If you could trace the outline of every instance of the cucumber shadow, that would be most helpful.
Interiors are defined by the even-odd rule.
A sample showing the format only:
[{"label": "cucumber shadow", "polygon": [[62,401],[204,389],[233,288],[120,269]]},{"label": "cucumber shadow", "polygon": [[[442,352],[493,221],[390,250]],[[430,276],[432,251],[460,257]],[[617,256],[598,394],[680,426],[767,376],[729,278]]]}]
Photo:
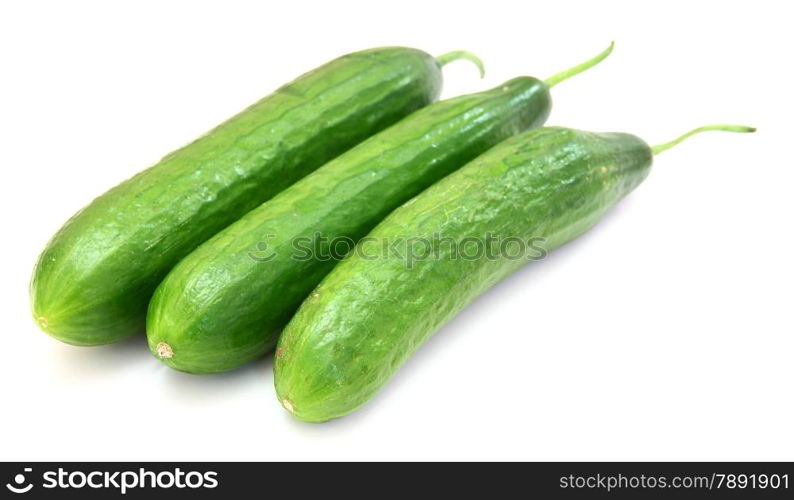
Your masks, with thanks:
[{"label": "cucumber shadow", "polygon": [[63,376],[77,381],[107,377],[110,373],[133,370],[147,364],[152,360],[147,344],[146,335],[140,333],[118,342],[111,344],[87,347],[83,346],[73,346],[57,342],[51,349],[52,366]]},{"label": "cucumber shadow", "polygon": [[206,374],[193,374],[178,371],[168,367],[152,358],[160,374],[160,385],[170,398],[187,403],[193,401],[220,400],[248,392],[256,399],[269,396],[275,401],[275,396],[268,393],[267,388],[273,388],[273,357],[271,352],[264,356],[239,368],[226,372]]},{"label": "cucumber shadow", "polygon": [[78,383],[133,373],[142,373],[148,378],[157,379],[162,391],[174,399],[187,401],[221,399],[245,390],[251,391],[253,385],[260,394],[267,392],[261,390],[263,385],[272,384],[272,355],[268,355],[233,371],[200,375],[181,372],[168,367],[156,359],[150,352],[145,334],[141,333],[112,344],[88,347],[57,343],[52,350],[52,364],[59,376]]},{"label": "cucumber shadow", "polygon": [[[332,429],[346,430],[348,426],[352,427],[359,426],[361,420],[372,418],[371,413],[378,413],[380,399],[390,398],[391,393],[408,390],[412,384],[420,384],[422,366],[426,363],[431,363],[441,350],[448,349],[459,325],[469,323],[472,318],[491,314],[495,304],[503,300],[504,295],[511,295],[517,290],[529,290],[533,293],[543,293],[532,277],[542,273],[553,273],[555,268],[564,266],[587,248],[591,240],[597,238],[598,233],[621,217],[624,210],[630,210],[632,203],[632,197],[628,197],[605,215],[596,226],[577,238],[550,253],[546,259],[528,264],[505,279],[476,299],[427,341],[400,369],[395,375],[369,402],[349,415],[320,424],[313,424],[301,422],[285,414],[300,432],[312,434]],[[466,341],[477,341],[473,338]]]}]

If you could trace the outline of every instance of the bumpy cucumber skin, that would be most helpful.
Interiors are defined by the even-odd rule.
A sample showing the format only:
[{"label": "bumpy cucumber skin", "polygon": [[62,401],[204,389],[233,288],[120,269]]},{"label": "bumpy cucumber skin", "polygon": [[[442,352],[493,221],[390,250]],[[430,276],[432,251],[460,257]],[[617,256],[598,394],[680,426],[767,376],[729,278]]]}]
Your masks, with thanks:
[{"label": "bumpy cucumber skin", "polygon": [[276,91],[192,143],[164,157],[158,164],[140,173],[102,195],[68,221],[50,241],[37,262],[31,285],[32,312],[40,327],[55,338],[75,345],[93,345],[114,342],[144,329],[147,304],[157,284],[180,259],[219,230],[345,150],[438,98],[441,82],[440,66],[433,57],[417,49],[389,47],[353,53],[339,58],[304,75]]},{"label": "bumpy cucumber skin", "polygon": [[[385,239],[421,237],[432,239],[434,233],[458,242],[469,236],[485,240],[489,233],[495,237],[546,238],[544,249],[551,250],[571,240],[593,226],[606,211],[643,181],[648,174],[652,160],[651,150],[641,139],[625,134],[597,134],[560,128],[542,128],[512,138],[458,170],[390,214],[362,242],[362,255],[377,255],[377,259],[362,259],[358,253],[338,265],[303,303],[280,337],[275,363],[275,386],[281,403],[300,420],[319,422],[345,415],[367,402],[427,339],[480,294],[523,265],[528,259],[451,259],[451,245],[436,245],[437,256],[415,261],[409,270],[404,259],[392,254],[384,256],[375,249]],[[405,243],[397,248],[405,255]]]},{"label": "bumpy cucumber skin", "polygon": [[[158,287],[152,299],[147,320],[147,335],[152,352],[157,356],[158,344],[167,343],[174,354],[161,360],[182,372],[205,373],[233,369],[262,355],[274,347],[277,336],[301,302],[338,261],[314,259],[297,260],[293,243],[301,237],[311,241],[318,232],[329,239],[344,237],[356,242],[389,212],[436,181],[503,140],[522,131],[542,125],[549,114],[551,103],[547,85],[532,77],[519,77],[491,90],[435,103],[417,112],[326,164],[216,235],[180,262]],[[258,246],[263,241],[267,249]]]}]

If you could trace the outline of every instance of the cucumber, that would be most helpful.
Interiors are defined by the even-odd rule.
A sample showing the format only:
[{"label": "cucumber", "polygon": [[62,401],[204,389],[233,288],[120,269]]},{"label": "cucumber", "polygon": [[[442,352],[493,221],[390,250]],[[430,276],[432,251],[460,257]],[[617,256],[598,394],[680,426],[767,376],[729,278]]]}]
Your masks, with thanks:
[{"label": "cucumber", "polygon": [[159,163],[106,192],[69,220],[48,243],[35,268],[31,285],[33,316],[43,331],[69,344],[92,345],[114,342],[144,329],[147,304],[157,284],[178,261],[210,236],[339,154],[437,98],[441,85],[440,64],[464,57],[480,64],[469,53],[455,52],[436,59],[414,48],[388,47],[363,51],[340,57],[296,79],[188,145],[164,157]]},{"label": "cucumber", "polygon": [[[497,146],[395,210],[362,241],[354,254],[337,266],[307,298],[280,337],[275,359],[275,386],[281,404],[302,421],[318,422],[345,415],[362,405],[378,391],[414,351],[477,296],[528,262],[580,235],[595,224],[605,212],[642,182],[649,173],[653,150],[642,140],[629,134],[598,134],[562,128],[542,128],[519,135]],[[394,252],[382,252],[384,241],[394,245]],[[718,125],[707,129],[747,131]],[[673,143],[655,148],[659,152]]]},{"label": "cucumber", "polygon": [[[351,245],[398,205],[499,142],[523,130],[542,125],[550,111],[549,85],[532,77],[519,77],[491,90],[447,100],[426,107],[343,154],[230,225],[180,262],[157,288],[150,305],[147,322],[147,335],[151,352],[172,368],[193,373],[217,372],[232,369],[263,355],[275,345],[276,337],[301,302],[337,262],[332,247],[341,240]],[[597,63],[608,55],[611,47],[597,57],[563,74],[566,78]]]}]

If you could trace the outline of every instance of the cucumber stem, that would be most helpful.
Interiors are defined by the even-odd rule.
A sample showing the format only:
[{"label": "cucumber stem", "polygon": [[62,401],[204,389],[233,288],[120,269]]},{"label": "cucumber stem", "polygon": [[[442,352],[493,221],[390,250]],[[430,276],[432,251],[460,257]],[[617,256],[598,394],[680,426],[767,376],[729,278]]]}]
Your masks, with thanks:
[{"label": "cucumber stem", "polygon": [[569,78],[585,71],[596,65],[608,57],[611,53],[614,47],[614,41],[610,43],[609,47],[594,57],[586,61],[566,70],[556,74],[545,80],[545,82],[550,88]]},{"label": "cucumber stem", "polygon": [[653,146],[651,149],[654,155],[658,155],[660,153],[677,145],[692,136],[707,131],[717,131],[741,133],[751,133],[756,131],[756,128],[742,125],[718,124],[714,124],[697,128],[690,131],[671,141]]},{"label": "cucumber stem", "polygon": [[449,63],[458,60],[465,60],[470,62],[477,66],[481,78],[483,78],[485,74],[484,64],[480,58],[471,52],[460,50],[452,51],[441,55],[436,58],[440,66],[444,66]]}]

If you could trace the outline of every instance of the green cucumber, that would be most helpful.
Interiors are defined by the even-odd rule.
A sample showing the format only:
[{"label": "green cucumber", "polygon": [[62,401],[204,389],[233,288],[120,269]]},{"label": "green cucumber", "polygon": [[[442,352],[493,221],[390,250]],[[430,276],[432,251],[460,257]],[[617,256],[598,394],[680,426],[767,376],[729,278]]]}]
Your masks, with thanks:
[{"label": "green cucumber", "polygon": [[144,329],[147,304],[157,284],[177,262],[210,236],[339,154],[437,98],[441,85],[440,65],[455,59],[468,59],[482,67],[476,57],[460,51],[436,58],[412,48],[390,47],[362,51],[340,57],[296,79],[188,145],[164,157],[159,163],[106,192],[69,220],[50,241],[38,260],[31,284],[32,312],[41,329],[58,339],[71,344],[92,345],[114,342]]},{"label": "green cucumber", "polygon": [[[232,369],[261,356],[275,345],[277,336],[301,302],[336,263],[330,245],[343,241],[351,245],[397,206],[499,142],[519,132],[543,124],[550,111],[549,85],[532,77],[519,77],[488,91],[454,98],[430,105],[348,151],[230,225],[180,262],[158,287],[149,306],[147,333],[151,352],[174,369],[195,373],[217,372]],[[609,54],[611,47],[595,58],[553,78],[555,83],[594,65]]]},{"label": "green cucumber", "polygon": [[[361,242],[355,253],[336,267],[307,298],[280,337],[275,359],[275,386],[281,404],[302,421],[320,422],[347,414],[367,402],[427,339],[475,298],[528,261],[579,236],[597,222],[605,212],[642,182],[649,173],[653,154],[673,145],[681,139],[652,149],[642,140],[629,134],[597,134],[562,128],[542,128],[508,139],[392,212]],[[711,126],[704,129],[750,131],[747,127]],[[382,252],[384,242],[388,242],[394,251]]]}]

